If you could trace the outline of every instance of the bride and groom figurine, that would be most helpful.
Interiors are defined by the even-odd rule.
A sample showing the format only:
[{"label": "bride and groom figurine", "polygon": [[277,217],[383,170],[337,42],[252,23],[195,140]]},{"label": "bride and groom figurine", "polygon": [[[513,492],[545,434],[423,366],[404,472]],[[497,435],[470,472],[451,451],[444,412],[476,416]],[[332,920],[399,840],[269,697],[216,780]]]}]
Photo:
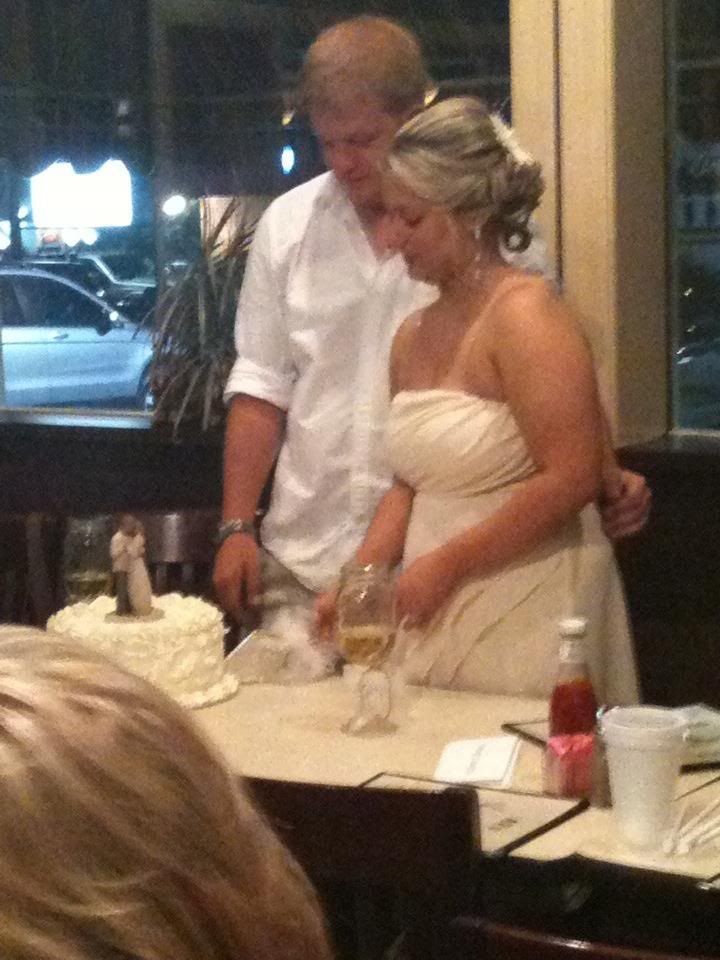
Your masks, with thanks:
[{"label": "bride and groom figurine", "polygon": [[110,552],[116,592],[116,616],[148,616],[153,612],[151,583],[145,562],[145,539],[142,524],[132,515],[126,514],[121,517],[118,530],[112,537],[110,543]]}]

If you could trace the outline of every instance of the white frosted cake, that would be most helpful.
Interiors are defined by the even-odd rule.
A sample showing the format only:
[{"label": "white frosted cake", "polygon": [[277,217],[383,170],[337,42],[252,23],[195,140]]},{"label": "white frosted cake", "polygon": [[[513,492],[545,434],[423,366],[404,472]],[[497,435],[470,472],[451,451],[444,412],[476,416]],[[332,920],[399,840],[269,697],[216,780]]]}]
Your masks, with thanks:
[{"label": "white frosted cake", "polygon": [[109,596],[101,596],[89,602],[81,602],[65,607],[47,621],[47,629],[55,634],[93,648],[113,659],[122,666],[157,685],[185,706],[195,708],[225,699],[237,691],[237,678],[225,672],[223,639],[224,627],[221,613],[218,608],[196,597],[173,593],[153,597],[153,609],[163,612],[159,619],[111,617],[115,610],[115,599]]}]

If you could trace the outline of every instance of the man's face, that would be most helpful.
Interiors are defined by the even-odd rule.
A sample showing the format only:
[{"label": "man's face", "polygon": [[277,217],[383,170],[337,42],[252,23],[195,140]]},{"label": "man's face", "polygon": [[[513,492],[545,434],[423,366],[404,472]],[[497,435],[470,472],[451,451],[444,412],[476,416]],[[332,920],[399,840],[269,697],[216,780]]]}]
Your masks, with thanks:
[{"label": "man's face", "polygon": [[388,113],[375,98],[367,97],[349,98],[340,105],[312,111],[310,117],[312,126],[318,138],[326,165],[332,170],[356,209],[380,209],[382,201],[380,167],[395,134],[404,120],[405,116]]}]

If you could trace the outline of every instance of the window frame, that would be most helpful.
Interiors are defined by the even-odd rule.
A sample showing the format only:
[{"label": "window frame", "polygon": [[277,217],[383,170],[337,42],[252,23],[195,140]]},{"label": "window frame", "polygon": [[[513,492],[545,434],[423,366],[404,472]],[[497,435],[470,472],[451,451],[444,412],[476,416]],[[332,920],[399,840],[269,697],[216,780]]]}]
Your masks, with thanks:
[{"label": "window frame", "polygon": [[[651,0],[544,0],[510,0],[511,85],[514,123],[521,139],[543,164],[547,184],[546,195],[538,217],[557,276],[562,279],[565,294],[585,320],[600,368],[606,407],[619,444],[638,443],[667,434],[669,422],[667,301],[666,167],[664,133],[665,85],[664,38],[664,4]],[[162,90],[164,77],[156,67],[155,84]],[[151,33],[158,35],[158,22],[150,19]],[[648,232],[647,223],[662,225]]]}]

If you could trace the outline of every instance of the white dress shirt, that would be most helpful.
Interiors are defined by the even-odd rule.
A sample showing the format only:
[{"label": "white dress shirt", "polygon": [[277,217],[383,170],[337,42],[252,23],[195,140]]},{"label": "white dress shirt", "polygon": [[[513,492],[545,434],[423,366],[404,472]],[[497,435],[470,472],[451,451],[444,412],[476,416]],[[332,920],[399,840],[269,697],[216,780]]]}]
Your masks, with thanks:
[{"label": "white dress shirt", "polygon": [[400,255],[379,259],[370,244],[354,209],[331,173],[324,174],[274,200],[257,226],[239,301],[236,328],[237,359],[226,385],[226,400],[239,392],[266,400],[287,412],[286,431],[276,470],[270,506],[262,526],[262,544],[308,588],[317,591],[327,587],[359,546],[381,496],[389,486],[392,477],[382,455],[381,439],[389,403],[388,364],[393,335],[404,317],[437,297],[435,288],[409,279]]}]

